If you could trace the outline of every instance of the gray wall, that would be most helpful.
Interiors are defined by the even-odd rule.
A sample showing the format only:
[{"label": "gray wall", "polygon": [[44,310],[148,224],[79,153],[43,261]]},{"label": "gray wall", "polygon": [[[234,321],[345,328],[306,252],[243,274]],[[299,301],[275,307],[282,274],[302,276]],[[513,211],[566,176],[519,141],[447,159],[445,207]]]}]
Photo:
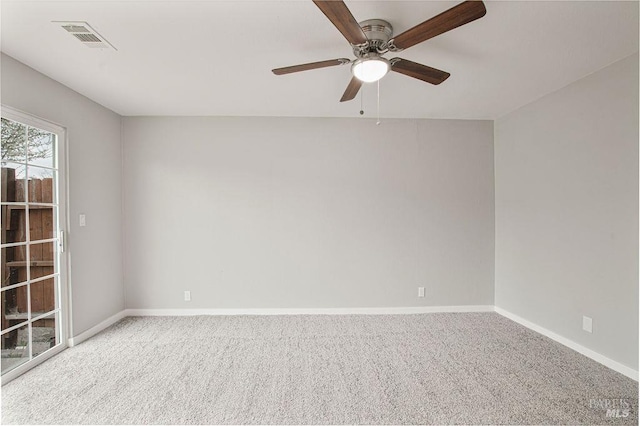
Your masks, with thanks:
[{"label": "gray wall", "polygon": [[[122,254],[122,177],[121,117],[96,103],[2,53],[1,62],[1,100],[3,104],[59,124],[67,129],[69,158],[69,191],[71,227],[68,231],[68,245],[71,254],[72,310],[73,335],[77,335],[124,308]],[[78,227],[78,213],[84,213],[87,217],[87,227]]]},{"label": "gray wall", "polygon": [[[386,120],[379,126],[369,119],[242,118],[144,118],[124,117],[126,251],[125,255],[126,307],[133,308],[312,308],[493,304],[494,272],[493,122],[487,121],[425,120]],[[418,286],[426,286],[427,298],[417,298]],[[183,290],[192,291],[192,302],[183,302]]]},{"label": "gray wall", "polygon": [[[634,369],[638,369],[638,58],[637,53],[495,121],[496,231],[496,305]],[[582,315],[593,317],[593,335],[582,331]]]}]

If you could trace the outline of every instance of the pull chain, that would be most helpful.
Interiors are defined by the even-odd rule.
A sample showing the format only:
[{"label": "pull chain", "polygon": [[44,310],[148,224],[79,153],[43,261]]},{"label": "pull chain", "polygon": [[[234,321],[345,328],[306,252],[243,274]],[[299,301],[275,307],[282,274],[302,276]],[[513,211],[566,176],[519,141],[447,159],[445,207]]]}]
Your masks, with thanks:
[{"label": "pull chain", "polygon": [[380,80],[378,80],[377,83],[377,120],[376,125],[380,125]]},{"label": "pull chain", "polygon": [[362,115],[364,114],[363,105],[363,91],[365,90],[360,90],[361,106],[359,114]]}]

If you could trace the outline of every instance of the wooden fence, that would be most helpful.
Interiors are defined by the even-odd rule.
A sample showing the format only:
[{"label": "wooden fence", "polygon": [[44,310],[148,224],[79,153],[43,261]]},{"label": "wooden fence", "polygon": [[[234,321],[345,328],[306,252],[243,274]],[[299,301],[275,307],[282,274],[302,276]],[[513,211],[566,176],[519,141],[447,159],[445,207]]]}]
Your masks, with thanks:
[{"label": "wooden fence", "polygon": [[[21,203],[23,204],[1,206],[1,237],[2,243],[26,242],[28,232],[30,241],[54,238],[54,212],[52,206],[32,205],[32,203],[53,203],[53,182],[52,178],[38,179],[16,179],[16,169],[4,167],[1,170],[1,198],[3,203],[8,202]],[[5,287],[27,281],[27,267],[30,271],[31,280],[54,274],[54,258],[55,242],[42,243],[29,243],[29,259],[25,245],[3,248],[1,255],[1,269],[0,286]],[[1,322],[3,330],[26,320],[28,315],[27,302],[28,295],[26,285],[2,292],[2,302]],[[55,309],[55,299],[56,287],[53,277],[30,285],[30,293],[32,317]],[[54,319],[46,319],[33,324],[37,327],[54,327]],[[28,212],[28,231],[27,228],[27,210]]]}]

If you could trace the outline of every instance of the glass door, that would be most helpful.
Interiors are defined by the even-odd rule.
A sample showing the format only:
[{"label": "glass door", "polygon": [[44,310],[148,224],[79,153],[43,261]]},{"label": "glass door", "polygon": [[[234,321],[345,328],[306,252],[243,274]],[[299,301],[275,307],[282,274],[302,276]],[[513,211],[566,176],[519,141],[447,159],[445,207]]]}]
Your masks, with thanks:
[{"label": "glass door", "polygon": [[63,167],[64,129],[49,123],[3,107],[1,122],[1,203],[1,257],[0,274],[1,312],[1,356],[0,360],[3,383],[8,376],[16,376],[66,347],[66,319],[63,309],[67,310],[63,293],[66,275],[63,258],[64,242],[62,230],[64,223],[64,184]]}]

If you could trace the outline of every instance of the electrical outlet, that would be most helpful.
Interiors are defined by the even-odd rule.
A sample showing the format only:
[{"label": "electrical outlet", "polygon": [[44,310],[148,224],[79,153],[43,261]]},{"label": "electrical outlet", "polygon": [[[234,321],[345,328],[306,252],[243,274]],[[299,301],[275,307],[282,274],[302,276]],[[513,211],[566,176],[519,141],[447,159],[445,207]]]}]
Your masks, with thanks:
[{"label": "electrical outlet", "polygon": [[425,288],[423,287],[418,287],[418,297],[423,298],[425,297]]},{"label": "electrical outlet", "polygon": [[79,214],[79,226],[81,227],[85,227],[86,225],[86,215],[84,214]]},{"label": "electrical outlet", "polygon": [[592,333],[592,318],[585,316],[583,316],[583,330],[587,332]]},{"label": "electrical outlet", "polygon": [[184,291],[184,301],[191,301],[191,295],[190,291]]}]

